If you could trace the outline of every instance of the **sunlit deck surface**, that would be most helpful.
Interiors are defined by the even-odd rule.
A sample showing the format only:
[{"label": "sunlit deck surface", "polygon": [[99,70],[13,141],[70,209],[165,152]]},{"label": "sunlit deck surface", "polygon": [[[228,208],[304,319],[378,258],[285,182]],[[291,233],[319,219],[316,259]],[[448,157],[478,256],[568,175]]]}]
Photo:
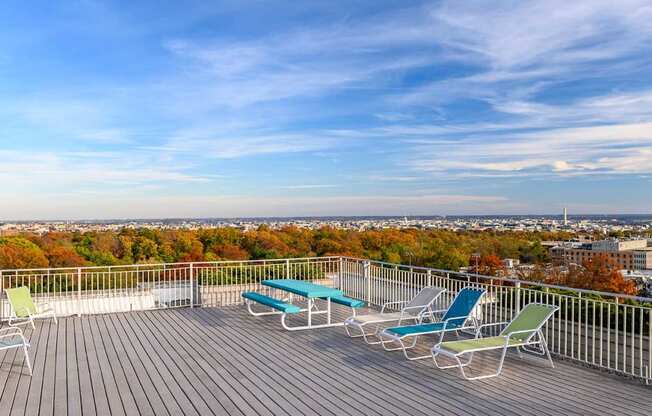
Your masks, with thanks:
[{"label": "sunlit deck surface", "polygon": [[[39,323],[34,331],[28,330],[35,373],[30,379],[20,351],[0,351],[0,414],[155,415],[262,414],[266,415],[449,414],[650,414],[652,407],[652,388],[633,381],[555,359],[556,369],[548,368],[536,358],[521,360],[515,355],[508,356],[503,377],[472,382],[463,380],[456,370],[436,370],[430,360],[409,363],[398,353],[386,353],[378,346],[368,347],[360,339],[352,340],[346,337],[342,327],[290,333],[281,328],[278,316],[255,318],[248,315],[242,306],[215,308],[176,309],[64,318],[57,327],[49,322]],[[483,359],[475,365],[495,365],[493,359]]]}]

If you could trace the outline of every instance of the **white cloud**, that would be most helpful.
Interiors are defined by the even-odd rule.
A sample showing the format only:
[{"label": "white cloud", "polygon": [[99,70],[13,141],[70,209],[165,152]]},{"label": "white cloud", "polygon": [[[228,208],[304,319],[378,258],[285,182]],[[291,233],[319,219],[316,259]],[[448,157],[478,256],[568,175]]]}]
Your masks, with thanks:
[{"label": "white cloud", "polygon": [[451,143],[441,144],[427,144],[417,147],[418,156],[411,161],[411,166],[418,170],[453,174],[471,172],[477,175],[501,173],[510,173],[516,175],[527,175],[610,174],[639,174],[652,172],[652,123],[638,123],[576,128],[552,129],[535,132],[506,134],[497,140],[463,139]]},{"label": "white cloud", "polygon": [[338,187],[338,185],[330,184],[303,184],[299,185],[293,185],[281,186],[278,188],[283,189],[300,190],[321,189],[330,188],[334,188]]},{"label": "white cloud", "polygon": [[128,186],[139,186],[157,183],[169,184],[174,183],[195,183],[212,181],[216,177],[191,173],[188,168],[182,164],[163,164],[152,154],[129,152],[125,153],[89,152],[29,152],[0,150],[0,158],[5,161],[0,165],[0,180],[6,192],[22,194],[27,190],[33,190],[37,188],[57,188],[67,190],[81,189],[85,186],[93,186],[109,194],[118,188]]},{"label": "white cloud", "polygon": [[[615,2],[607,0],[594,0],[569,2],[561,0],[475,2],[445,1],[431,8],[432,26],[436,28],[433,38],[451,52],[451,58],[467,63],[475,69],[471,74],[458,77],[451,77],[425,84],[395,95],[392,100],[400,105],[413,104],[429,104],[440,105],[454,99],[473,99],[491,102],[523,99],[554,84],[626,74],[633,70],[639,70],[648,57],[649,45],[652,40],[652,8],[647,0],[630,0]],[[528,111],[523,107],[513,110]]]},{"label": "white cloud", "polygon": [[64,138],[67,142],[77,141],[101,144],[116,144],[123,145],[132,141],[128,136],[128,129],[117,127],[111,121],[116,109],[112,103],[104,103],[99,99],[56,97],[45,94],[36,94],[29,97],[16,98],[0,102],[0,118],[9,128],[5,135],[9,137],[22,136],[34,136],[35,130],[46,136]]},{"label": "white cloud", "polygon": [[256,155],[317,151],[332,147],[342,142],[341,138],[328,135],[308,134],[253,133],[237,132],[231,133],[223,132],[218,129],[214,130],[210,128],[196,128],[179,132],[158,149],[172,153],[178,153],[202,157],[222,159],[230,159]]}]

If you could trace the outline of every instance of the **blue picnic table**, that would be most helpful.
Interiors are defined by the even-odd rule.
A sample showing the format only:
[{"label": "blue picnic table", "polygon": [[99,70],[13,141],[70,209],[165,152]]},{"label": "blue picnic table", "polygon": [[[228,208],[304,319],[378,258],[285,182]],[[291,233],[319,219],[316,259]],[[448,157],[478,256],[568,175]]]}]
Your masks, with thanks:
[{"label": "blue picnic table", "polygon": [[[344,296],[341,290],[300,280],[292,279],[275,279],[273,280],[263,280],[261,284],[269,287],[303,297],[307,299],[307,306],[306,310],[308,317],[308,321],[307,325],[299,327],[292,327],[291,330],[302,329],[310,329],[334,326],[341,326],[343,323],[332,323],[331,302],[331,298]],[[318,314],[327,314],[327,324],[312,325],[312,316]],[[325,311],[315,310],[315,299],[325,299],[327,307]]]}]

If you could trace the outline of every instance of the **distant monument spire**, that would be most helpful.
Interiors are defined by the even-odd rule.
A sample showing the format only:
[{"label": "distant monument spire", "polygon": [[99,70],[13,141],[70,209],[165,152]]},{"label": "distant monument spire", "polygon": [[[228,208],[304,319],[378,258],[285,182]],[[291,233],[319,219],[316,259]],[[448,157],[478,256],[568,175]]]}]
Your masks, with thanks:
[{"label": "distant monument spire", "polygon": [[568,225],[567,210],[567,209],[565,206],[563,209],[563,223],[565,226]]}]

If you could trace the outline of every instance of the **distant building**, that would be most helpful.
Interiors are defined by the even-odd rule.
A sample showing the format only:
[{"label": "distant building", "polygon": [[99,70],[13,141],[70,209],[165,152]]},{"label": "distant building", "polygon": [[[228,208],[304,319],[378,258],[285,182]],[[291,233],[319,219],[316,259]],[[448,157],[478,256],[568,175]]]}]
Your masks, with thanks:
[{"label": "distant building", "polygon": [[626,240],[609,239],[605,240],[596,241],[592,243],[592,250],[596,251],[611,252],[616,252],[628,250],[642,249],[648,246],[646,239]]},{"label": "distant building", "polygon": [[507,259],[503,259],[502,262],[505,268],[512,269],[520,264],[520,260],[519,259],[505,258]]},{"label": "distant building", "polygon": [[609,239],[597,241],[590,243],[580,243],[570,242],[555,246],[550,249],[550,256],[554,265],[563,265],[572,263],[581,265],[599,255],[605,255],[622,269],[627,270],[645,270],[652,269],[652,247],[647,247],[647,240],[643,239],[635,240],[623,240]]},{"label": "distant building", "polygon": [[633,250],[633,259],[635,270],[647,270],[652,269],[652,247],[647,247],[641,249]]}]

